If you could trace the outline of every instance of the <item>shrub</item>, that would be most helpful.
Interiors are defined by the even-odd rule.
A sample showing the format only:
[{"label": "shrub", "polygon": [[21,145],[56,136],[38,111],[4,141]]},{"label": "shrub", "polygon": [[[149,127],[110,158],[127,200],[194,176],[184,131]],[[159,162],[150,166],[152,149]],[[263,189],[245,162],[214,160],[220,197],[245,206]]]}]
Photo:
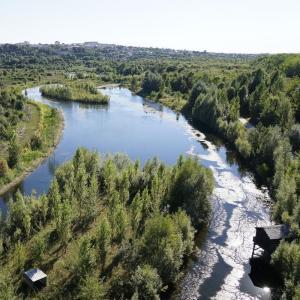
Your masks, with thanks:
[{"label": "shrub", "polygon": [[5,159],[1,159],[0,162],[0,178],[3,177],[5,177],[8,173],[9,168],[8,167],[7,161]]},{"label": "shrub", "polygon": [[35,135],[31,137],[30,144],[30,146],[32,150],[36,150],[41,149],[42,145],[42,140],[40,135],[39,134],[35,134]]}]

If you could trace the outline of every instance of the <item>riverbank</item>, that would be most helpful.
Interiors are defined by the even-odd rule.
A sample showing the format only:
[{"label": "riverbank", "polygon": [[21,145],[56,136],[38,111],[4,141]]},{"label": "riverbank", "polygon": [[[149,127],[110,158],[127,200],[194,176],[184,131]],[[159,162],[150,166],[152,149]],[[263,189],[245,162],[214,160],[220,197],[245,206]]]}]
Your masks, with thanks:
[{"label": "riverbank", "polygon": [[42,130],[41,138],[43,141],[43,148],[39,151],[32,151],[26,150],[25,144],[22,153],[22,166],[16,169],[13,169],[9,182],[3,184],[0,188],[0,196],[4,194],[15,187],[21,182],[41,164],[54,150],[59,143],[62,136],[63,131],[64,127],[64,119],[62,111],[58,110],[54,110],[50,107],[44,104],[39,104],[34,102],[30,102],[31,105],[35,105],[38,109],[40,113],[40,118],[37,130]]},{"label": "riverbank", "polygon": [[97,86],[98,89],[109,88],[114,88],[119,87],[122,85],[119,83],[106,83],[108,84],[103,84],[99,86]]}]

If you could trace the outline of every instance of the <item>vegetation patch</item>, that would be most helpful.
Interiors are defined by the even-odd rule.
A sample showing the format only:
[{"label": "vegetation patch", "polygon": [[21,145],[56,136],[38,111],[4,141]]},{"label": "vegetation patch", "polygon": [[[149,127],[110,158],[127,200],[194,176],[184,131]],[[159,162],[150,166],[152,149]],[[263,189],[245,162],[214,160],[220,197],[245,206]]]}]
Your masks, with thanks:
[{"label": "vegetation patch", "polygon": [[34,298],[36,294],[21,283],[22,270],[33,267],[40,267],[48,276],[50,284],[37,295],[45,299],[75,299],[132,299],[155,299],[178,280],[183,266],[183,259],[193,252],[195,231],[207,224],[211,212],[210,199],[214,186],[212,172],[200,165],[197,159],[180,157],[175,166],[170,167],[155,159],[149,160],[143,168],[138,161],[131,161],[127,156],[120,154],[101,159],[97,153],[82,149],[78,149],[73,159],[57,170],[47,195],[25,197],[18,191],[15,201],[10,201],[8,215],[1,225],[0,229],[2,244],[6,246],[0,251],[0,286],[6,286],[0,292],[0,299],[8,299],[9,297]]},{"label": "vegetation patch", "polygon": [[[0,190],[2,194],[10,187],[16,184],[31,170],[38,165],[43,158],[48,155],[49,151],[57,144],[62,128],[63,119],[59,111],[46,105],[30,101],[16,90],[10,90],[2,93],[3,97],[1,101],[4,115],[14,118],[15,121],[9,123],[2,119],[2,138],[0,142],[1,149],[0,168]],[[11,107],[11,103],[17,101],[14,99],[20,99],[22,110]],[[15,119],[18,115],[19,119]],[[15,106],[20,104],[14,104]]]},{"label": "vegetation patch", "polygon": [[57,85],[41,86],[40,90],[43,96],[60,100],[72,101],[95,104],[108,104],[110,98],[106,95],[103,95],[93,84],[86,82],[79,82],[75,83],[62,85]]}]

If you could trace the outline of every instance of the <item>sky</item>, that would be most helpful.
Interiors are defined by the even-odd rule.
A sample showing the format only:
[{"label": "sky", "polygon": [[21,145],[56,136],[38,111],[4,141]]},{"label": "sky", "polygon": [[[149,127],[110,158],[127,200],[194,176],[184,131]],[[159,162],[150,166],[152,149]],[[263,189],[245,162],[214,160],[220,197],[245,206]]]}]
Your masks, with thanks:
[{"label": "sky", "polygon": [[146,0],[38,0],[0,0],[0,43],[13,43],[27,41],[34,43],[51,43],[58,41],[67,43],[93,41],[125,45],[182,49],[216,52],[241,53],[265,53],[300,52],[300,0]]}]

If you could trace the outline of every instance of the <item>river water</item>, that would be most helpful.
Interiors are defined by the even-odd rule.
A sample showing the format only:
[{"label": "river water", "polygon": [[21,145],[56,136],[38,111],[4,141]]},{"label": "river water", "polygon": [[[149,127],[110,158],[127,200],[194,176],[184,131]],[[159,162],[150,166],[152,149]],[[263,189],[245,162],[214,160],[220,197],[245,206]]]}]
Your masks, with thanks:
[{"label": "river water", "polygon": [[[249,261],[253,245],[252,238],[255,232],[255,226],[270,224],[269,199],[266,188],[256,186],[253,175],[238,164],[232,151],[228,150],[219,140],[206,136],[201,132],[193,128],[182,115],[178,114],[163,106],[134,95],[127,89],[121,88],[104,89],[103,92],[111,97],[110,105],[105,106],[53,101],[42,97],[38,88],[27,89],[29,98],[48,104],[63,111],[65,122],[65,127],[61,141],[52,155],[47,159],[17,187],[25,194],[30,194],[33,190],[38,194],[47,191],[55,170],[58,166],[72,157],[77,147],[81,146],[98,151],[103,154],[121,152],[127,153],[131,159],[138,159],[143,163],[155,155],[168,164],[174,164],[180,154],[199,156],[202,164],[212,170],[216,181],[216,186],[213,197],[213,214],[205,241],[197,252],[196,257],[190,265],[180,285],[178,298],[183,299],[271,299],[271,291],[267,286],[261,288],[254,286],[249,276],[250,268]],[[0,207],[2,211],[6,211],[6,202],[12,193],[8,193],[0,199]]]}]

